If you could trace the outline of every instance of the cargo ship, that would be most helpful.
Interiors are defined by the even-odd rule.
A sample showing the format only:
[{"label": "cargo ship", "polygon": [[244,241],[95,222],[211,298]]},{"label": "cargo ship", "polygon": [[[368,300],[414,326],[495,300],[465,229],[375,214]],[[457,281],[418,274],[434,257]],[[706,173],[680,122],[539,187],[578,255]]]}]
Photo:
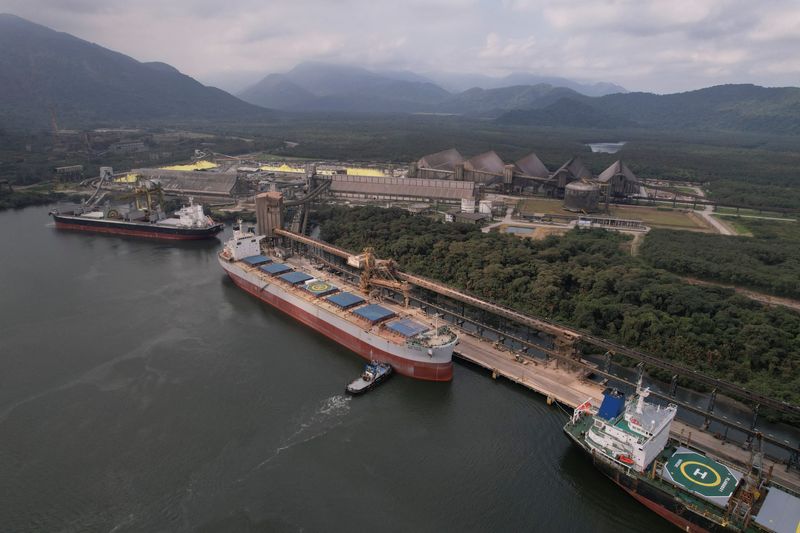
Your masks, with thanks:
[{"label": "cargo ship", "polygon": [[800,533],[800,495],[771,481],[770,476],[762,471],[760,452],[754,452],[750,467],[741,470],[720,460],[714,459],[691,447],[670,437],[670,428],[677,410],[675,405],[660,406],[646,401],[649,391],[639,386],[627,402],[624,393],[614,389],[605,389],[600,409],[594,409],[589,400],[577,408],[564,428],[565,433],[582,450],[587,453],[596,467],[606,476],[643,505],[687,532],[715,532],[719,531]]},{"label": "cargo ship", "polygon": [[167,216],[159,206],[148,209],[142,209],[132,206],[125,208],[107,206],[101,209],[88,210],[82,207],[64,210],[53,210],[49,213],[54,219],[56,228],[87,231],[158,239],[187,240],[207,239],[214,237],[223,230],[223,224],[215,222],[208,216],[204,214],[202,205],[195,204],[190,197],[189,204],[176,211],[172,216]]},{"label": "cargo ship", "polygon": [[218,259],[223,269],[237,286],[359,355],[366,360],[389,364],[399,374],[422,380],[450,381],[453,373],[452,353],[458,337],[450,328],[433,323],[422,311],[390,302],[370,303],[367,295],[358,295],[359,289],[316,268],[305,258],[297,257],[281,260],[277,253],[271,254],[262,250],[263,237],[245,230],[240,224],[219,254]]}]

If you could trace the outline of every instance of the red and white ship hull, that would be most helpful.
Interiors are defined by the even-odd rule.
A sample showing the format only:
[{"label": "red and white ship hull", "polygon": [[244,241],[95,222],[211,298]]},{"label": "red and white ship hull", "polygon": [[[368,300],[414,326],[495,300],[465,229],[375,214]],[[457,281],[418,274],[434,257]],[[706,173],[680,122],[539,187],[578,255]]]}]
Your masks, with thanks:
[{"label": "red and white ship hull", "polygon": [[277,283],[265,283],[256,276],[237,265],[220,258],[220,263],[235,284],[251,294],[356,353],[363,358],[370,361],[374,360],[390,364],[397,373],[417,379],[433,381],[451,381],[453,373],[452,353],[456,340],[449,344],[429,349],[395,344],[350,322],[328,310],[320,306],[291,294]]}]

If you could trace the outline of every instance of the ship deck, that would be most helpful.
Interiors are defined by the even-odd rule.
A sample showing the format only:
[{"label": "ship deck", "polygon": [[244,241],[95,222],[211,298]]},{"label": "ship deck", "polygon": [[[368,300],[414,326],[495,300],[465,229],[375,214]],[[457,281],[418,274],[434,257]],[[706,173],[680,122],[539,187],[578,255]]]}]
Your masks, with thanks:
[{"label": "ship deck", "polygon": [[435,347],[447,344],[455,339],[455,334],[432,323],[421,309],[407,308],[392,302],[369,302],[369,298],[361,296],[357,287],[316,267],[303,257],[295,256],[281,262],[265,254],[242,259],[236,262],[238,266],[267,283],[280,283],[281,289],[328,311],[369,332],[398,345],[416,344],[426,347]]},{"label": "ship deck", "polygon": [[[652,468],[647,468],[644,473],[637,473],[620,464],[620,468],[626,469],[629,474],[672,494],[694,509],[705,509],[706,516],[715,515],[721,521],[724,517],[726,507],[730,498],[734,495],[737,485],[744,474],[731,466],[691,449],[671,441],[672,444],[666,447],[656,460],[662,467],[657,475],[652,475]],[[770,484],[765,498],[753,518],[756,523],[767,530],[779,533],[800,533],[800,497],[784,487]],[[563,428],[577,444],[588,451],[584,437],[585,433],[592,429],[593,421],[592,416],[582,416],[574,425],[569,423]]]},{"label": "ship deck", "polygon": [[743,477],[742,473],[709,457],[687,448],[679,446],[670,454],[661,470],[662,478],[720,507],[724,508],[733,494],[739,481]]}]

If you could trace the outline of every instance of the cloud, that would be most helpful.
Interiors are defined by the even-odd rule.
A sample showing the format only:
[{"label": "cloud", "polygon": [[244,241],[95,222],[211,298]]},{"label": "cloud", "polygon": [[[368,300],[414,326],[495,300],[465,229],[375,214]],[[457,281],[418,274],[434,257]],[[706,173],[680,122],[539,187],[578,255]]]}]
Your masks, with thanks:
[{"label": "cloud", "polygon": [[[421,72],[475,72],[502,75],[515,71],[576,78],[587,81],[611,81],[636,89],[665,92],[729,82],[751,82],[769,85],[800,85],[796,67],[796,51],[800,45],[800,1],[776,0],[761,3],[743,0],[459,0],[228,0],[0,0],[0,12],[10,12],[146,61],[161,60],[202,81],[213,80],[227,89],[272,72],[286,71],[301,61],[316,60],[359,64],[374,69],[405,69]],[[226,78],[239,80],[226,86]]]}]

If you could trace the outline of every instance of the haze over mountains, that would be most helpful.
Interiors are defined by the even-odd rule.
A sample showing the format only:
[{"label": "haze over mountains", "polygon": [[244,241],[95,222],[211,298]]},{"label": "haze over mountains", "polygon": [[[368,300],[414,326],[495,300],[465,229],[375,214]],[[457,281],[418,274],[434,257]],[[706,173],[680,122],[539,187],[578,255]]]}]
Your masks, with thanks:
[{"label": "haze over mountains", "polygon": [[143,63],[122,54],[11,15],[0,15],[0,128],[49,129],[52,110],[56,112],[60,128],[87,125],[204,120],[248,121],[277,116],[266,107],[288,113],[318,111],[352,113],[434,113],[463,115],[504,124],[560,127],[737,130],[800,135],[800,88],[766,88],[753,85],[725,85],[677,94],[624,93],[621,87],[610,84],[583,85],[559,78],[543,78],[530,74],[513,74],[503,78],[444,74],[433,76],[450,90],[478,82],[484,86],[449,91],[429,77],[406,71],[370,71],[359,67],[306,62],[283,74],[271,74],[239,95],[241,100],[219,89],[203,85],[169,65],[159,62]]},{"label": "haze over mountains", "polygon": [[178,118],[185,120],[192,119],[244,118],[266,114],[266,110],[244,102],[221,90],[205,86],[168,65],[160,62],[144,63],[65,33],[58,32],[10,14],[0,14],[0,124],[9,127],[47,127],[51,122],[51,110],[57,115],[60,128],[79,123],[96,123]]},{"label": "haze over mountains", "polygon": [[243,99],[257,105],[290,111],[387,112],[454,114],[494,119],[503,124],[603,128],[640,127],[662,129],[739,130],[795,134],[800,133],[800,88],[766,88],[753,85],[724,85],[676,94],[627,93],[620,87],[604,83],[605,89],[621,91],[599,96],[582,93],[572,88],[545,83],[525,84],[525,80],[545,79],[533,75],[515,74],[491,83],[520,82],[515,85],[485,88],[475,87],[460,92],[452,93],[433,83],[428,78],[409,72],[372,72],[362,68],[318,63],[304,63],[284,74],[271,74],[239,95]]},{"label": "haze over mountains", "polygon": [[731,130],[788,134],[800,134],[800,87],[768,88],[746,84],[716,86],[688,92],[665,95],[646,93],[613,94],[597,98],[591,98],[574,95],[539,109],[518,109],[507,112],[498,117],[497,121],[505,124],[594,127],[634,126],[660,129]]},{"label": "haze over mountains", "polygon": [[588,85],[561,78],[549,78],[523,73],[515,73],[502,78],[473,74],[452,74],[444,73],[426,76],[407,71],[386,71],[374,72],[363,68],[315,62],[305,62],[282,74],[270,74],[238,95],[244,100],[257,105],[285,110],[357,111],[364,112],[430,112],[468,114],[498,114],[503,111],[520,108],[538,107],[537,100],[555,88],[569,89],[569,94],[596,96],[626,91],[621,86],[605,83]]}]

